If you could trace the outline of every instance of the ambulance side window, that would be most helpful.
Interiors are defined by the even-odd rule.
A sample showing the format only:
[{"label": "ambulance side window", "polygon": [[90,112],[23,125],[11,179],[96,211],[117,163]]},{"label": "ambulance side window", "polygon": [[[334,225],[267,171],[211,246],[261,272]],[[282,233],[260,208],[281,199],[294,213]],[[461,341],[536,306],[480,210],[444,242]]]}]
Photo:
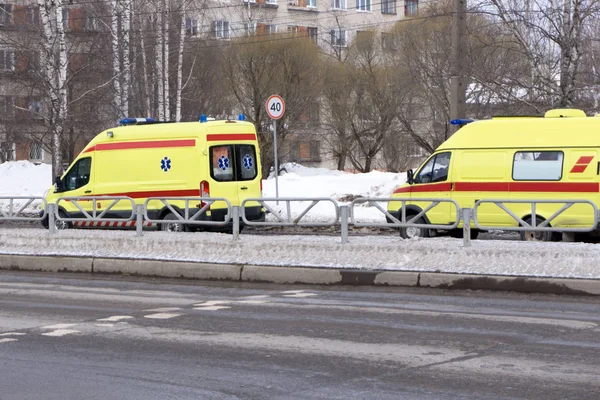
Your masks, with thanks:
[{"label": "ambulance side window", "polygon": [[562,178],[563,160],[563,152],[559,151],[527,151],[525,152],[516,152],[514,156],[512,176],[514,181],[521,180],[559,180]]},{"label": "ambulance side window", "polygon": [[449,151],[444,153],[440,153],[428,160],[418,173],[415,179],[415,183],[424,183],[441,182],[447,180],[451,154]]},{"label": "ambulance side window", "polygon": [[211,172],[212,178],[217,181],[234,181],[234,171],[233,164],[234,160],[233,155],[233,146],[224,145],[222,146],[215,146],[210,148]]},{"label": "ambulance side window", "polygon": [[253,180],[257,174],[256,158],[255,149],[253,145],[236,145],[236,152],[237,168],[239,172],[238,177],[239,181]]},{"label": "ambulance side window", "polygon": [[91,158],[87,157],[79,160],[69,171],[65,177],[64,180],[65,189],[68,191],[74,190],[84,186],[88,184],[90,179],[91,163]]}]

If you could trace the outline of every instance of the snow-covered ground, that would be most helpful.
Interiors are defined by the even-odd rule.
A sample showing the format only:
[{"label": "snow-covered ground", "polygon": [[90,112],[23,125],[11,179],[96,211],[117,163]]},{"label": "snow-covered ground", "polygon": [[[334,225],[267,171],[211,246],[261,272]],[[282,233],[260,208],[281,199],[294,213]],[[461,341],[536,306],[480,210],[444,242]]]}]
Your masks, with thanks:
[{"label": "snow-covered ground", "polygon": [[[385,236],[351,237],[349,243],[342,245],[339,237],[308,236],[257,236],[242,234],[239,240],[233,241],[231,235],[212,233],[171,234],[160,232],[147,232],[140,238],[130,231],[73,230],[51,235],[46,231],[31,229],[0,229],[0,253],[21,254],[55,254],[106,257],[119,257],[290,266],[336,267],[386,270],[431,271],[462,273],[600,279],[597,263],[600,258],[598,245],[578,243],[531,243],[497,240],[474,240],[471,248],[463,248],[460,240],[446,237],[425,239],[403,240],[398,236]],[[404,182],[405,174],[374,172],[367,174],[354,174],[288,165],[288,172],[279,178],[279,197],[319,197],[332,198],[344,205],[356,197],[388,197],[396,187]],[[0,163],[0,196],[41,196],[49,186],[51,172],[48,165],[37,166],[27,162]],[[354,214],[359,221],[383,221],[383,214],[373,207],[359,207]],[[331,220],[333,209],[323,205],[311,210],[311,220]],[[275,179],[264,180],[263,197],[275,197]],[[292,215],[302,211],[309,203],[301,205],[292,205]],[[284,202],[279,202],[283,213],[286,209]]]}]

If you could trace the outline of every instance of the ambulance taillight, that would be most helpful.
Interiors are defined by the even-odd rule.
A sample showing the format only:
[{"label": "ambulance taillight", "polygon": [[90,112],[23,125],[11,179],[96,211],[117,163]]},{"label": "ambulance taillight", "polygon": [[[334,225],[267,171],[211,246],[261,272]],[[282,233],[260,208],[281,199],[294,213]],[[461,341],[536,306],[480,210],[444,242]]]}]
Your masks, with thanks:
[{"label": "ambulance taillight", "polygon": [[[200,195],[202,198],[206,198],[210,197],[210,193],[209,182],[204,180],[200,182]],[[200,208],[204,207],[206,204],[203,200],[200,205]]]}]

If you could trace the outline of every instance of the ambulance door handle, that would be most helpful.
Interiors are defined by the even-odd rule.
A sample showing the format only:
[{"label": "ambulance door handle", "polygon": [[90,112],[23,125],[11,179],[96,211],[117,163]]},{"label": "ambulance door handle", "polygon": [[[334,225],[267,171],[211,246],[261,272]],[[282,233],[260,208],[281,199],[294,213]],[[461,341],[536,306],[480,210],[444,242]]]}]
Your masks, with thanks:
[{"label": "ambulance door handle", "polygon": [[249,188],[244,186],[239,189],[243,190],[247,190]]},{"label": "ambulance door handle", "polygon": [[86,190],[85,193],[88,194],[92,192],[91,190]]}]

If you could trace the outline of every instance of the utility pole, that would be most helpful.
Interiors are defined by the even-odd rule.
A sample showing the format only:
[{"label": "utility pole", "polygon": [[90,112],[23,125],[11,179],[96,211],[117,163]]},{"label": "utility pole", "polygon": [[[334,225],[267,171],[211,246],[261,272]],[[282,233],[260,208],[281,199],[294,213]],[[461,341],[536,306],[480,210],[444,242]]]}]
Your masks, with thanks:
[{"label": "utility pole", "polygon": [[[450,105],[450,116],[452,120],[457,119],[463,119],[466,117],[465,113],[466,89],[467,83],[464,75],[465,71],[466,45],[466,0],[453,0],[453,6],[454,12],[452,38],[452,71],[451,82]],[[458,130],[460,125],[454,125]]]}]

